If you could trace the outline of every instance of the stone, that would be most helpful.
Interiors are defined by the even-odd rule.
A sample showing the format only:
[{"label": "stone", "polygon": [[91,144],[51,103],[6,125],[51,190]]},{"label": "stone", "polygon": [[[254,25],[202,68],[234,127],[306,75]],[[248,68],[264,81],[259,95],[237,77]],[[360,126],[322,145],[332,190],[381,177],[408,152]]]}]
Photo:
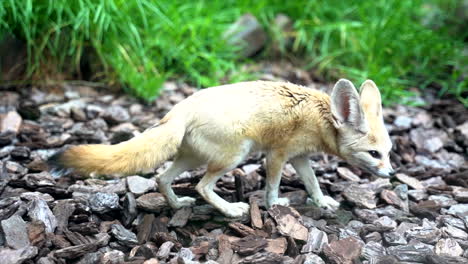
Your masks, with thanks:
[{"label": "stone", "polygon": [[398,232],[385,232],[383,237],[384,237],[385,242],[392,246],[405,245],[407,244],[407,242],[403,234],[402,234]]},{"label": "stone", "polygon": [[160,259],[165,259],[168,257],[171,250],[174,245],[174,243],[170,241],[166,241],[160,246],[158,251],[156,255],[157,258]]},{"label": "stone", "polygon": [[360,178],[349,169],[345,167],[338,167],[337,170],[338,175],[344,179],[350,181],[355,182],[359,182],[360,180]]},{"label": "stone", "polygon": [[387,248],[387,254],[396,257],[399,261],[406,262],[424,262],[426,255],[430,255],[433,254],[432,247],[423,243],[417,242],[412,244],[396,246],[391,246]]},{"label": "stone", "polygon": [[137,196],[141,195],[149,191],[151,191],[155,189],[156,184],[155,180],[151,179],[147,179],[143,177],[139,176],[130,176],[126,178],[129,191],[133,193]]},{"label": "stone", "polygon": [[454,227],[451,225],[447,225],[446,227],[442,227],[441,230],[444,235],[449,237],[457,239],[468,240],[468,234],[464,231],[463,230],[456,227]]},{"label": "stone", "polygon": [[68,226],[68,220],[69,218],[73,213],[75,209],[75,205],[72,201],[68,200],[59,200],[53,209],[53,213],[56,218],[57,224],[57,229],[56,233],[58,234],[62,234],[63,230],[65,230]]},{"label": "stone", "polygon": [[425,189],[421,182],[417,179],[413,177],[406,175],[402,173],[397,173],[396,176],[397,179],[403,183],[407,184],[409,186],[414,189],[420,190]]},{"label": "stone", "polygon": [[396,229],[397,225],[396,221],[387,216],[383,216],[372,223],[378,227],[382,227],[386,229],[387,230],[392,230]]},{"label": "stone", "polygon": [[28,216],[32,219],[41,221],[45,224],[46,228],[46,231],[51,233],[55,231],[55,229],[57,226],[57,222],[56,218],[50,209],[45,201],[41,199],[34,199],[34,200],[30,202],[28,213]]},{"label": "stone", "polygon": [[303,264],[325,264],[325,261],[319,256],[315,254],[308,253],[308,254],[303,255],[305,256]]},{"label": "stone", "polygon": [[20,127],[22,123],[22,117],[15,111],[9,111],[7,114],[0,118],[0,133],[11,132],[15,133],[16,135],[19,131]]},{"label": "stone", "polygon": [[20,198],[24,199],[25,200],[31,201],[35,199],[41,199],[47,202],[48,203],[50,203],[54,201],[54,199],[51,195],[47,193],[35,192],[24,192],[26,193],[21,193]]},{"label": "stone", "polygon": [[382,256],[386,255],[386,249],[381,245],[383,244],[373,241],[371,241],[364,245],[364,246],[362,250],[362,254],[361,254],[363,258],[369,261],[376,260],[380,258]]},{"label": "stone", "polygon": [[463,250],[460,246],[455,239],[449,238],[445,239],[440,239],[436,244],[434,248],[435,253],[438,255],[445,255],[452,256],[457,257],[455,256],[460,256],[463,254]]},{"label": "stone", "polygon": [[106,109],[103,115],[104,119],[111,124],[115,125],[121,123],[126,122],[130,120],[130,116],[127,110],[121,106],[117,105],[112,105]]},{"label": "stone", "polygon": [[20,249],[29,246],[30,242],[28,236],[26,223],[19,215],[14,215],[9,218],[5,220],[1,221],[1,226],[3,233],[6,245],[14,249]]},{"label": "stone", "polygon": [[228,29],[223,35],[224,37],[230,45],[242,46],[241,55],[245,57],[248,57],[253,55],[263,48],[266,42],[267,36],[264,30],[261,25],[253,15],[249,14],[245,14],[238,19],[235,23],[231,25]]},{"label": "stone", "polygon": [[367,188],[358,185],[353,184],[349,186],[343,191],[343,196],[349,201],[357,205],[357,206],[369,209],[373,209],[376,208],[377,203],[376,205],[375,193]]},{"label": "stone", "polygon": [[120,208],[119,205],[119,197],[117,194],[113,193],[108,193],[98,192],[96,193],[91,195],[89,199],[88,198],[89,205],[92,211],[103,214],[116,209]]},{"label": "stone", "polygon": [[27,246],[20,249],[12,250],[13,249],[4,248],[0,248],[0,259],[2,264],[20,264],[35,257],[38,253],[38,248],[33,246]]},{"label": "stone", "polygon": [[192,213],[192,208],[188,207],[183,207],[185,208],[178,209],[169,222],[168,225],[174,227],[182,227],[186,225]]},{"label": "stone", "polygon": [[11,150],[10,155],[14,160],[26,160],[30,158],[30,153],[31,155],[29,148],[21,146],[19,147],[15,147],[15,148]]},{"label": "stone", "polygon": [[431,129],[427,129],[419,127],[410,131],[410,137],[413,142],[419,149],[423,149],[429,152],[429,153],[433,153],[441,149],[448,138],[448,136],[445,132],[441,130]]},{"label": "stone", "polygon": [[112,225],[111,226],[111,233],[119,243],[125,246],[132,247],[138,244],[137,236],[132,232],[121,225],[119,224],[114,224]]},{"label": "stone", "polygon": [[329,244],[324,247],[323,251],[328,260],[332,263],[352,264],[355,261],[357,261],[361,254],[362,246],[361,242],[354,238],[350,237],[347,238],[333,241]]},{"label": "stone", "polygon": [[133,193],[130,192],[125,195],[125,198],[123,202],[123,224],[126,226],[130,225],[135,219],[136,218],[138,214],[136,201],[135,197]]},{"label": "stone", "polygon": [[393,124],[399,128],[399,129],[404,130],[411,128],[412,120],[413,122],[412,118],[411,118],[407,116],[397,116],[395,119]]},{"label": "stone", "polygon": [[151,212],[159,213],[161,210],[168,207],[168,204],[163,195],[159,193],[154,192],[152,193],[148,193],[141,196],[137,198],[136,203],[137,201],[137,208],[145,210]]},{"label": "stone", "polygon": [[111,251],[105,252],[101,259],[99,263],[102,264],[119,264],[124,263],[125,258],[125,254],[122,252],[118,250],[113,250]]},{"label": "stone", "polygon": [[391,205],[394,205],[406,211],[407,209],[408,211],[408,203],[401,199],[399,195],[397,195],[394,191],[390,190],[382,190],[380,197],[386,202]]},{"label": "stone", "polygon": [[192,261],[195,257],[195,256],[192,251],[188,248],[182,247],[177,254],[178,257],[183,259],[185,263]]},{"label": "stone", "polygon": [[309,232],[306,244],[302,247],[301,253],[313,253],[320,254],[324,246],[328,244],[328,237],[326,233],[314,227],[312,227]]},{"label": "stone", "polygon": [[453,194],[456,201],[463,203],[467,203],[468,201],[468,188],[455,188]]},{"label": "stone", "polygon": [[453,205],[448,209],[447,213],[452,215],[461,217],[468,216],[468,204],[456,204],[454,205]]},{"label": "stone", "polygon": [[408,239],[415,239],[421,242],[428,244],[434,244],[440,239],[441,235],[441,231],[434,225],[424,225],[424,223],[422,227],[416,227],[406,231],[406,235]]},{"label": "stone", "polygon": [[275,220],[277,224],[278,231],[283,235],[290,236],[295,239],[306,241],[308,236],[308,231],[306,227],[302,223],[300,219],[300,214],[296,210],[292,208],[279,205],[274,205],[267,211]]},{"label": "stone", "polygon": [[34,220],[32,222],[28,223],[28,228],[27,226],[29,240],[33,246],[35,246],[39,248],[43,248],[42,247],[46,242],[47,237],[46,236],[45,224],[42,221]]},{"label": "stone", "polygon": [[281,238],[271,239],[267,239],[267,245],[265,249],[265,251],[282,255],[285,253],[288,245],[287,240],[283,237],[279,237]]},{"label": "stone", "polygon": [[415,200],[418,201],[425,199],[427,199],[428,195],[425,189],[420,189],[418,190],[408,190],[408,195]]},{"label": "stone", "polygon": [[454,200],[451,196],[442,194],[440,195],[430,195],[428,198],[428,200],[434,201],[441,207],[449,207],[453,205],[458,203],[458,202]]}]

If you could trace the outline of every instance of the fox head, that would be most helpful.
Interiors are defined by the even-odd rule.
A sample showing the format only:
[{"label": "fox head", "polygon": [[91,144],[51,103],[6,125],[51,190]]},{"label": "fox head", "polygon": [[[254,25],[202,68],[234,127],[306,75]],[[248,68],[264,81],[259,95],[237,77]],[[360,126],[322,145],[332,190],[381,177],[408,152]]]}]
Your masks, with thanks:
[{"label": "fox head", "polygon": [[394,173],[390,162],[389,155],[392,147],[392,143],[384,124],[382,112],[381,95],[375,83],[370,80],[365,81],[361,86],[359,95],[354,86],[350,81],[341,78],[334,87],[331,96],[331,108],[333,123],[338,132],[337,142],[339,154],[349,163],[375,175],[382,177],[391,177]]}]

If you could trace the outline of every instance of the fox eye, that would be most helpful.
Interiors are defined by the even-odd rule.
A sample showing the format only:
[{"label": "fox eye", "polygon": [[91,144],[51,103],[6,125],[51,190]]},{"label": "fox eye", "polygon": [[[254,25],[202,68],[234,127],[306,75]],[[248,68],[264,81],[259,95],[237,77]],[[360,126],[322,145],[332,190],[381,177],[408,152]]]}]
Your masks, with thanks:
[{"label": "fox eye", "polygon": [[368,152],[373,158],[377,159],[381,159],[382,156],[381,155],[378,151],[372,150],[368,151]]}]

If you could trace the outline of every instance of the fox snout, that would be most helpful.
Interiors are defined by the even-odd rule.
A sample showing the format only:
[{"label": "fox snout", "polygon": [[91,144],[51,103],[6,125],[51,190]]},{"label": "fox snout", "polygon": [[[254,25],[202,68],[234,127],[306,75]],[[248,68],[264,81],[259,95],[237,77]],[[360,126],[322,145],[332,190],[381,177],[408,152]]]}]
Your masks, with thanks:
[{"label": "fox snout", "polygon": [[375,174],[380,177],[384,177],[386,178],[393,177],[395,174],[395,170],[390,166],[391,167],[379,168]]}]

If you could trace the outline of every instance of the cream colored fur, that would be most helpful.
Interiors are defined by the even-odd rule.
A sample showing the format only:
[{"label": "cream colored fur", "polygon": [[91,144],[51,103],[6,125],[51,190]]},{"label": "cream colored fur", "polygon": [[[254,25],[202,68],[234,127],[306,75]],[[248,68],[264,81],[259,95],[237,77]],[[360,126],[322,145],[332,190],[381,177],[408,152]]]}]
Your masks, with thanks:
[{"label": "cream colored fur", "polygon": [[[170,186],[175,177],[185,171],[207,164],[207,173],[195,188],[204,199],[227,216],[236,217],[248,212],[249,206],[244,203],[229,203],[217,195],[213,190],[216,181],[227,172],[233,169],[252,152],[262,152],[266,154],[266,202],[268,207],[274,204],[288,205],[287,199],[277,197],[283,165],[289,160],[302,180],[308,193],[316,205],[335,209],[339,204],[331,198],[323,195],[314,173],[309,164],[307,155],[314,152],[324,152],[339,156],[353,164],[381,176],[388,176],[392,170],[388,159],[391,143],[383,123],[380,99],[380,93],[372,81],[365,82],[361,88],[362,98],[358,95],[352,83],[346,80],[340,80],[334,87],[332,98],[322,92],[288,83],[259,81],[233,84],[205,89],[198,92],[176,105],[164,118],[160,124],[129,141],[113,146],[95,145],[75,146],[58,156],[58,162],[67,168],[72,168],[85,173],[96,172],[101,174],[112,173],[132,173],[154,167],[171,157],[175,158],[172,166],[165,172],[157,177],[159,188],[173,208],[178,208],[192,205],[196,199],[189,197],[177,197]],[[369,155],[368,150],[376,150],[382,153],[382,159],[377,160]]]}]

